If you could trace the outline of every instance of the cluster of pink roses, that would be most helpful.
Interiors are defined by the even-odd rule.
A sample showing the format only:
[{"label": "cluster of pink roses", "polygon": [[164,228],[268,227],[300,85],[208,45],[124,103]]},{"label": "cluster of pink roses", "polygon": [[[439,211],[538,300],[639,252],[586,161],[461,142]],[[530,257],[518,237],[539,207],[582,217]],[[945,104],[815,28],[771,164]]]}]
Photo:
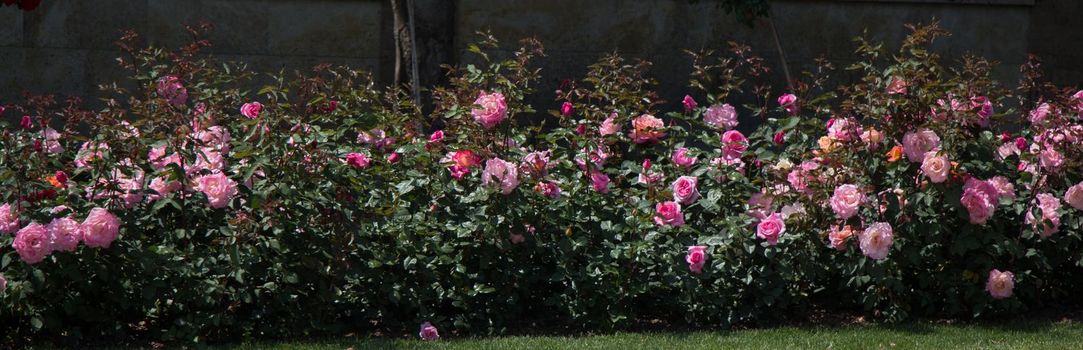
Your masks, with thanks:
[{"label": "cluster of pink roses", "polygon": [[[29,264],[35,264],[44,260],[47,256],[55,251],[73,252],[81,242],[92,248],[108,248],[118,235],[120,222],[116,216],[102,208],[93,208],[81,224],[70,217],[54,218],[47,226],[33,222],[16,231],[12,246],[23,261]],[[0,209],[0,220],[7,220],[2,225],[2,233],[11,233],[11,227],[18,224],[18,215],[9,204],[4,204]]]}]

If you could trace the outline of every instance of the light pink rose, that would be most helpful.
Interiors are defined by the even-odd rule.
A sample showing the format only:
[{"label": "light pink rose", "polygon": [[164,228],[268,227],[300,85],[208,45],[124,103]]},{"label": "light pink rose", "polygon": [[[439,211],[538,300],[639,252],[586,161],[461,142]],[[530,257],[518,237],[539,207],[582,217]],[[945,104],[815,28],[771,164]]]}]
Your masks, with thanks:
[{"label": "light pink rose", "polygon": [[254,119],[259,117],[264,106],[259,102],[244,103],[240,109],[241,114],[246,117],[250,119]]},{"label": "light pink rose", "polygon": [[616,123],[617,113],[614,112],[607,117],[602,123],[599,129],[600,136],[614,135],[620,132],[621,128],[620,124]]},{"label": "light pink rose", "polygon": [[83,239],[83,228],[78,222],[69,217],[55,218],[45,227],[53,250],[71,252],[75,250],[77,246]]},{"label": "light pink rose", "polygon": [[15,208],[9,204],[7,203],[0,205],[0,233],[7,234],[15,232],[19,229],[19,215],[15,212]]},{"label": "light pink rose", "polygon": [[770,196],[762,192],[758,192],[750,196],[748,203],[749,210],[748,210],[747,214],[752,217],[761,220],[765,219],[772,211],[773,198]]},{"label": "light pink rose", "polygon": [[440,338],[437,328],[429,322],[424,322],[421,326],[419,333],[420,338],[425,341],[434,341]]},{"label": "light pink rose", "polygon": [[62,153],[64,149],[59,141],[61,136],[57,131],[49,127],[46,127],[43,132],[45,137],[44,151],[49,154],[57,154]]},{"label": "light pink rose", "polygon": [[1063,155],[1054,148],[1050,146],[1046,146],[1039,154],[1039,162],[1040,166],[1048,171],[1053,172],[1060,168],[1064,163],[1065,160]]},{"label": "light pink rose", "polygon": [[841,251],[846,250],[846,243],[853,234],[853,229],[850,225],[846,225],[840,228],[836,226],[831,229],[829,235],[830,246],[835,249]]},{"label": "light pink rose", "polygon": [[1051,112],[1051,106],[1047,103],[1043,102],[1037,107],[1029,113],[1029,121],[1033,124],[1037,125],[1041,125],[1045,123],[1047,119]]},{"label": "light pink rose", "polygon": [[1015,142],[1006,142],[997,148],[997,153],[998,159],[1003,160],[1013,155],[1021,155],[1021,150],[1017,147]]},{"label": "light pink rose", "polygon": [[685,224],[683,214],[681,211],[681,205],[675,202],[670,201],[656,204],[656,213],[654,217],[654,220],[657,225],[668,225],[676,227]]},{"label": "light pink rose", "polygon": [[642,166],[642,170],[637,179],[637,183],[646,184],[650,185],[662,179],[664,176],[663,174],[656,172],[651,172],[651,163],[649,159],[644,159]]},{"label": "light pink rose", "polygon": [[695,109],[698,105],[698,103],[689,95],[687,95],[683,98],[682,103],[686,112],[689,112]]},{"label": "light pink rose", "polygon": [[692,176],[680,176],[672,185],[672,189],[674,200],[679,203],[685,205],[689,205],[695,202],[701,196],[697,188],[697,178]]},{"label": "light pink rose", "polygon": [[12,246],[23,261],[29,264],[35,264],[41,261],[53,251],[46,228],[40,224],[36,223],[31,223],[18,231],[12,244]]},{"label": "light pink rose", "polygon": [[695,156],[687,156],[689,149],[685,147],[681,147],[676,149],[675,149],[671,156],[673,163],[687,170],[693,166],[697,160]]},{"label": "light pink rose", "polygon": [[238,194],[237,183],[221,172],[217,172],[201,176],[195,179],[194,189],[203,193],[207,196],[211,208],[225,208],[233,198]]},{"label": "light pink rose", "polygon": [[938,152],[928,152],[925,156],[922,164],[921,169],[926,176],[934,183],[943,183],[948,178],[951,167],[951,163],[946,155],[938,155]]},{"label": "light pink rose", "polygon": [[703,119],[705,123],[715,128],[729,130],[733,129],[738,126],[739,122],[738,121],[737,113],[734,107],[728,104],[723,104],[721,105],[713,105],[708,108],[704,114]]},{"label": "light pink rose", "polygon": [[973,178],[968,178],[963,188],[961,203],[968,211],[969,219],[972,224],[984,225],[990,217],[994,214],[998,201],[999,193],[996,187],[987,181],[980,180]]},{"label": "light pink rose", "polygon": [[1015,199],[1015,189],[1013,184],[1010,180],[1003,176],[996,176],[987,180],[997,190],[998,198],[1002,198]]},{"label": "light pink rose", "polygon": [[[1072,186],[1065,192],[1064,199],[1069,205],[1078,210],[1083,210],[1083,181]],[[0,210],[2,210],[1,206]]]},{"label": "light pink rose", "polygon": [[482,174],[482,185],[488,187],[498,187],[504,195],[510,194],[515,188],[519,184],[517,167],[512,163],[503,160],[498,158],[494,158],[488,160]]},{"label": "light pink rose", "polygon": [[592,186],[595,191],[601,193],[608,193],[609,189],[610,179],[608,175],[602,172],[598,171],[594,171],[591,175]]},{"label": "light pink rose", "polygon": [[593,168],[600,169],[603,167],[604,163],[609,156],[608,150],[605,145],[600,143],[593,149],[587,147],[581,148],[580,153],[575,158],[575,163],[581,170],[586,171],[588,170],[588,159]]},{"label": "light pink rose", "polygon": [[701,273],[707,259],[707,255],[706,250],[707,246],[688,246],[688,252],[686,257],[686,261],[689,265],[690,271],[697,274]]},{"label": "light pink rose", "polygon": [[743,134],[736,130],[730,130],[722,134],[721,141],[723,146],[722,153],[725,158],[732,159],[742,158],[741,157],[748,147],[748,140]]},{"label": "light pink rose", "polygon": [[815,180],[813,177],[809,176],[805,170],[800,168],[796,168],[787,173],[787,182],[793,187],[795,191],[804,193],[809,190],[808,185],[808,180]]},{"label": "light pink rose", "polygon": [[485,129],[491,129],[503,121],[507,116],[507,106],[504,95],[498,92],[488,94],[484,91],[481,91],[478,98],[473,103],[481,108],[471,109],[471,113],[476,121]]},{"label": "light pink rose", "polygon": [[767,241],[768,245],[776,245],[780,237],[785,231],[786,227],[784,221],[779,213],[774,213],[761,220],[757,225],[757,237],[758,237]]},{"label": "light pink rose", "polygon": [[798,111],[797,101],[797,97],[792,94],[785,94],[778,97],[777,101],[781,107],[782,107],[791,115],[796,115]]},{"label": "light pink rose", "polygon": [[643,114],[632,120],[632,129],[629,136],[634,142],[639,144],[651,142],[655,142],[666,135],[664,121],[649,114]]},{"label": "light pink rose", "polygon": [[1061,220],[1059,211],[1062,205],[1060,199],[1050,193],[1041,193],[1036,196],[1038,209],[1041,213],[1041,218],[1037,218],[1033,215],[1033,211],[1027,211],[1025,218],[1025,223],[1039,227],[1042,230],[1038,233],[1041,237],[1046,238],[1059,231]]},{"label": "light pink rose", "polygon": [[104,143],[93,143],[88,141],[83,143],[79,150],[74,163],[77,167],[82,168],[88,166],[93,161],[102,158],[104,152],[109,150],[108,144]]},{"label": "light pink rose", "polygon": [[357,169],[365,169],[371,165],[371,159],[364,153],[353,152],[347,154],[345,158],[345,163]]},{"label": "light pink rose", "polygon": [[835,119],[831,119],[828,123],[827,128],[828,137],[841,142],[847,142],[858,139],[864,131],[861,125],[852,121],[848,118],[839,118]]},{"label": "light pink rose", "polygon": [[878,222],[868,226],[860,236],[860,247],[864,255],[875,260],[882,260],[886,258],[889,250],[893,243],[893,230],[889,223],[882,222]]},{"label": "light pink rose", "polygon": [[904,152],[910,161],[920,163],[923,161],[926,154],[931,151],[938,151],[940,147],[940,138],[931,130],[922,128],[916,131],[905,134],[903,140],[903,144]]},{"label": "light pink rose", "polygon": [[1012,296],[1014,287],[1014,274],[1009,271],[1004,271],[1002,272],[996,269],[992,269],[989,273],[988,279],[986,285],[986,289],[994,299],[1003,299]]},{"label": "light pink rose", "polygon": [[173,192],[181,189],[182,185],[179,181],[171,180],[163,176],[153,178],[148,187],[156,193],[148,194],[147,197],[148,201],[156,201]]},{"label": "light pink rose", "polygon": [[845,220],[850,218],[857,214],[858,210],[865,200],[865,196],[858,187],[852,184],[845,184],[837,187],[830,199],[830,205],[833,211],[837,214],[840,219]]}]

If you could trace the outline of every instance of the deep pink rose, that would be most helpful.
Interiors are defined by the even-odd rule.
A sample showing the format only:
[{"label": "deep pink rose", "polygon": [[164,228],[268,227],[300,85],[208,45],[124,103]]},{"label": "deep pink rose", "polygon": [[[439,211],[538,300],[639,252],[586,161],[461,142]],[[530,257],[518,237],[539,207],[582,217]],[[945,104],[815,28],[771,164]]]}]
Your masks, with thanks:
[{"label": "deep pink rose", "polygon": [[695,109],[698,105],[698,104],[690,95],[686,95],[683,99],[682,103],[684,107],[686,112],[690,112]]},{"label": "deep pink rose", "polygon": [[1003,299],[1012,296],[1014,287],[1014,274],[1009,271],[1004,271],[1002,272],[996,269],[992,269],[989,273],[988,279],[986,285],[986,289],[994,299]]},{"label": "deep pink rose", "polygon": [[736,130],[731,130],[724,132],[721,138],[722,147],[722,153],[725,158],[732,159],[742,158],[741,157],[748,147],[748,140],[743,134]]},{"label": "deep pink rose", "polygon": [[485,129],[490,129],[502,122],[507,116],[507,106],[504,95],[498,92],[488,94],[484,91],[481,91],[478,98],[473,103],[481,108],[471,109],[471,113],[476,121]]},{"label": "deep pink rose", "polygon": [[171,104],[175,106],[181,106],[185,104],[188,98],[188,93],[178,77],[170,75],[159,78],[157,85],[157,92],[160,97],[167,100]]},{"label": "deep pink rose", "polygon": [[697,178],[693,176],[680,176],[672,185],[673,198],[677,202],[684,205],[689,205],[695,202],[701,196],[697,188]]},{"label": "deep pink rose", "polygon": [[780,131],[775,134],[773,138],[773,142],[777,145],[783,145],[785,141],[786,131]]},{"label": "deep pink rose", "polygon": [[707,259],[707,255],[706,250],[707,246],[689,246],[686,258],[686,261],[689,265],[690,271],[694,273],[701,273]]},{"label": "deep pink rose", "polygon": [[430,135],[429,142],[441,142],[444,138],[445,136],[443,131],[441,130],[436,130]]},{"label": "deep pink rose", "polygon": [[796,115],[798,111],[797,101],[797,97],[792,94],[785,94],[778,97],[777,101],[781,107],[782,107],[791,115]]},{"label": "deep pink rose", "polygon": [[785,223],[780,213],[774,213],[761,220],[757,225],[757,237],[758,237],[767,241],[768,245],[776,245],[780,237],[786,230]]},{"label": "deep pink rose", "polygon": [[668,225],[676,227],[680,226],[684,224],[684,219],[680,204],[670,201],[656,204],[656,213],[654,217],[654,220],[657,225]]},{"label": "deep pink rose", "polygon": [[243,104],[240,110],[241,114],[246,117],[250,119],[254,119],[259,117],[264,106],[259,102],[251,102]]},{"label": "deep pink rose", "polygon": [[401,155],[397,152],[391,152],[387,157],[387,162],[391,164],[395,164],[399,162],[401,157]]},{"label": "deep pink rose", "polygon": [[567,101],[565,101],[561,106],[560,111],[561,115],[565,117],[571,116],[574,112],[574,107],[572,103]]},{"label": "deep pink rose", "polygon": [[608,193],[609,189],[610,179],[608,175],[599,171],[594,171],[591,175],[592,187],[596,192],[603,193]]},{"label": "deep pink rose", "polygon": [[345,160],[346,164],[358,169],[364,169],[368,167],[371,163],[371,159],[364,153],[353,152],[347,154]]},{"label": "deep pink rose", "polygon": [[33,122],[32,118],[28,115],[24,115],[21,120],[20,122],[20,126],[24,129],[31,129],[33,126]]},{"label": "deep pink rose", "polygon": [[437,328],[429,322],[424,322],[421,326],[419,333],[420,338],[425,341],[434,341],[440,338]]}]

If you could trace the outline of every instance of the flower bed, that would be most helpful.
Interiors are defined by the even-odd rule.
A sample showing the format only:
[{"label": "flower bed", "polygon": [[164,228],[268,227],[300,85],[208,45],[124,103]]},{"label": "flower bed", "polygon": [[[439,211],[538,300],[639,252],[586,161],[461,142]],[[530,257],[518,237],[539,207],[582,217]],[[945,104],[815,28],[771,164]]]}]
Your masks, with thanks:
[{"label": "flower bed", "polygon": [[992,63],[970,56],[949,65],[925,47],[944,32],[930,24],[916,27],[897,52],[886,52],[879,44],[857,41],[863,60],[844,69],[854,78],[837,84],[839,69],[825,61],[787,88],[770,86],[771,69],[745,46],[732,43],[726,52],[690,52],[693,63],[689,94],[678,111],[668,111],[653,91],[648,62],[605,56],[581,79],[562,83],[552,110],[541,118],[525,100],[541,75],[531,64],[544,53],[539,43],[528,40],[506,60],[489,57],[497,42],[488,36],[470,47],[481,63],[450,70],[448,86],[432,88],[435,111],[423,115],[402,90],[377,88],[367,73],[325,65],[292,77],[278,76],[258,91],[245,90],[256,73],[198,54],[209,43],[198,39],[177,51],[136,48],[134,33],[120,40],[135,89],[103,84],[103,108],[87,112],[76,99],[60,102],[49,96],[28,96],[26,103],[6,105],[5,116],[25,115],[18,125],[5,125],[0,143],[1,230],[0,293],[6,341],[147,338],[195,342],[233,337],[279,337],[361,331],[417,329],[427,340],[450,334],[485,334],[532,327],[625,328],[650,319],[695,326],[767,323],[812,309],[861,310],[890,321],[916,316],[963,317],[1025,311],[1081,292],[1080,212],[1083,208],[1083,93],[1043,84],[1037,60],[1023,65],[1019,87],[1010,90],[990,77]]}]

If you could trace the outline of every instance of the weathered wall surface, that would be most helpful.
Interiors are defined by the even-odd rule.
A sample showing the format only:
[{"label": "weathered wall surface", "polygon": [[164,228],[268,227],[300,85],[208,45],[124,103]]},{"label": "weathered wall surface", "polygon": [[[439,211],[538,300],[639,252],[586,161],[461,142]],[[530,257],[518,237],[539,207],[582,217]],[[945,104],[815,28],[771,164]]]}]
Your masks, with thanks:
[{"label": "weathered wall surface", "polygon": [[[121,78],[113,59],[119,54],[113,44],[123,28],[139,31],[149,43],[176,47],[186,40],[183,24],[207,20],[215,24],[212,53],[225,59],[246,61],[257,70],[303,69],[317,63],[347,64],[375,71],[381,80],[389,81],[393,56],[387,0],[46,0],[38,10],[26,13],[11,7],[0,8],[0,101],[11,101],[22,91],[92,96],[98,84]],[[655,62],[653,75],[659,79],[663,97],[675,103],[684,93],[690,62],[683,49],[722,48],[729,39],[746,43],[777,68],[777,53],[765,22],[751,28],[738,24],[709,0],[578,1],[574,0],[456,0],[453,5],[439,7],[447,13],[419,13],[419,18],[439,18],[450,25],[443,29],[422,26],[422,32],[450,31],[451,61],[469,61],[464,48],[477,29],[490,29],[511,49],[517,39],[535,35],[546,45],[549,57],[540,60],[545,80],[539,89],[552,90],[561,79],[582,77],[585,67],[604,54],[615,50],[630,57],[643,57]],[[1071,0],[967,0],[945,1],[930,0],[802,1],[774,1],[773,12],[793,72],[812,67],[813,58],[824,55],[842,66],[854,60],[852,38],[867,30],[871,38],[896,46],[904,35],[903,25],[937,18],[954,35],[937,43],[936,49],[950,55],[973,53],[1001,61],[1000,76],[1011,79],[1029,51],[1040,54],[1058,83],[1083,85],[1083,19],[1083,3]],[[550,103],[548,97],[534,103]]]}]

